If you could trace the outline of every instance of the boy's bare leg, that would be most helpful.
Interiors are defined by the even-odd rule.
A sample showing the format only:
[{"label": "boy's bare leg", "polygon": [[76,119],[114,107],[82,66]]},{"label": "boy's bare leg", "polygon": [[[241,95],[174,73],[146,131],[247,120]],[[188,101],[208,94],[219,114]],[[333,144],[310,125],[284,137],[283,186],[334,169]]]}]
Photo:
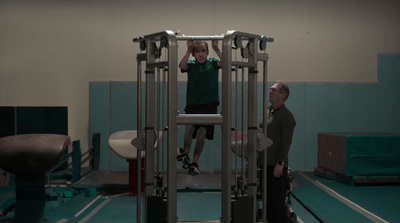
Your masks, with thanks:
[{"label": "boy's bare leg", "polygon": [[198,163],[198,161],[203,150],[205,144],[206,134],[206,129],[204,127],[200,127],[198,130],[197,134],[195,150],[194,151],[193,162]]},{"label": "boy's bare leg", "polygon": [[188,169],[190,166],[190,162],[189,155],[192,142],[192,137],[195,129],[193,125],[186,125],[184,137],[184,148],[183,148],[186,155],[182,156],[184,157],[182,161],[182,166],[184,169]]},{"label": "boy's bare leg", "polygon": [[184,148],[185,152],[189,154],[191,145],[192,143],[192,137],[195,129],[193,125],[186,125],[184,137]]},{"label": "boy's bare leg", "polygon": [[195,176],[201,173],[200,172],[200,171],[198,163],[199,158],[204,147],[206,135],[206,130],[204,127],[200,127],[198,130],[196,140],[196,144],[194,152],[193,160],[190,166],[188,173],[190,175]]}]

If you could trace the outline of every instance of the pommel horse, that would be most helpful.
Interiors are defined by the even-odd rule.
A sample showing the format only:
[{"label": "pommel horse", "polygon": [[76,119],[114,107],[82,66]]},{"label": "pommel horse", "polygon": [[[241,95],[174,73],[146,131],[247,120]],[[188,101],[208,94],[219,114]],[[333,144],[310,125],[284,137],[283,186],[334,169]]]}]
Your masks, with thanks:
[{"label": "pommel horse", "polygon": [[0,168],[10,173],[15,174],[15,182],[16,202],[14,216],[14,222],[19,223],[27,222],[34,223],[42,223],[44,218],[46,198],[45,185],[45,177],[48,170],[55,166],[70,144],[71,141],[69,136],[56,134],[24,134],[18,135],[8,136],[0,138]]}]

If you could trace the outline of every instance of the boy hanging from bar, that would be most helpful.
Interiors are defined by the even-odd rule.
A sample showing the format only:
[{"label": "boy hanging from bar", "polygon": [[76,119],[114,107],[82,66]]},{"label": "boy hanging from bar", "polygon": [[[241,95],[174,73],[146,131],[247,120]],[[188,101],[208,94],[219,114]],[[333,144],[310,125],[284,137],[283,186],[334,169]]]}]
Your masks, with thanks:
[{"label": "boy hanging from bar", "polygon": [[[218,56],[220,58],[208,58],[209,52],[207,41],[199,41],[187,40],[187,50],[179,65],[182,73],[187,72],[188,76],[185,113],[188,114],[216,114],[219,103],[218,76],[218,72],[222,65],[222,53],[218,46],[218,40],[212,40],[212,47]],[[194,176],[200,174],[198,162],[205,143],[205,139],[212,140],[214,135],[214,125],[193,125],[187,124],[186,127],[184,137],[184,148],[179,148],[181,154],[184,154],[182,162],[183,169],[189,169],[187,174]],[[192,162],[190,163],[189,155],[192,143],[192,139],[196,138],[196,142]],[[195,58],[189,60],[190,54]]]}]

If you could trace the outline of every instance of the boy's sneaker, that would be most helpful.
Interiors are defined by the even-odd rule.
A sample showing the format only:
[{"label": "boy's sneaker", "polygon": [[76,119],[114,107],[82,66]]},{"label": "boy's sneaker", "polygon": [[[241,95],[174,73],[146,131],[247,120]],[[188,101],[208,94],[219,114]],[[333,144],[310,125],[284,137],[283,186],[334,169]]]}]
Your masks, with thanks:
[{"label": "boy's sneaker", "polygon": [[186,155],[187,156],[183,159],[182,163],[182,167],[185,169],[188,169],[189,168],[191,164],[190,165],[190,160],[188,156]]},{"label": "boy's sneaker", "polygon": [[199,165],[197,163],[193,162],[190,166],[188,173],[190,175],[195,176],[199,174],[200,174]]},{"label": "boy's sneaker", "polygon": [[182,162],[182,166],[184,169],[188,169],[190,166],[190,160],[188,155],[183,148],[178,148],[178,153],[177,158],[178,162]]},{"label": "boy's sneaker", "polygon": [[178,162],[182,162],[185,157],[188,156],[188,155],[183,148],[178,148],[177,151],[177,160]]}]

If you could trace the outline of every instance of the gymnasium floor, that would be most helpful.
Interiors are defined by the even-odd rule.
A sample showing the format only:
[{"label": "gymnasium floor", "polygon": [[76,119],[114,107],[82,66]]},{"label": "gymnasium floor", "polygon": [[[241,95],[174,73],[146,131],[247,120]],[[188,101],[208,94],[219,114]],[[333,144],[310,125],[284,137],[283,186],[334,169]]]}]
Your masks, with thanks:
[{"label": "gymnasium floor", "polygon": [[[328,179],[317,177],[311,172],[293,172],[294,178],[291,202],[291,207],[298,216],[298,222],[312,223],[317,222],[355,222],[359,223],[366,222],[400,222],[400,207],[397,203],[400,199],[400,185],[380,185],[352,186]],[[71,187],[66,187],[62,185],[53,185],[47,188],[50,199],[46,206],[45,223],[87,222],[136,222],[136,214],[137,204],[136,197],[130,196],[126,193],[128,188],[128,173],[112,173],[99,171],[88,175]],[[179,221],[188,222],[202,222],[207,221],[218,222],[221,215],[221,194],[219,190],[220,179],[218,174],[202,174],[196,177],[180,174],[178,178],[178,215]],[[0,207],[4,207],[7,202],[12,202],[13,188],[4,188],[0,189]],[[1,217],[0,222],[11,222],[12,211]],[[142,213],[144,205],[142,204]]]}]

